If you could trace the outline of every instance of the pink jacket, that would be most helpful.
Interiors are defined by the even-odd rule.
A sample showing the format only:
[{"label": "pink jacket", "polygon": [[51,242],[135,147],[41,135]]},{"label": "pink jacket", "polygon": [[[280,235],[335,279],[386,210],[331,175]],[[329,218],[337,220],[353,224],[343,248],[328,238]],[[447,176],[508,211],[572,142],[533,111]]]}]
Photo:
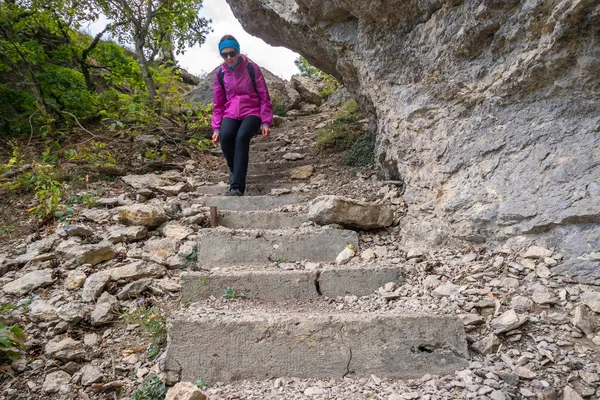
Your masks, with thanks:
[{"label": "pink jacket", "polygon": [[241,54],[242,59],[241,63],[235,67],[235,71],[231,71],[225,63],[220,67],[224,73],[223,80],[226,91],[224,91],[219,82],[218,75],[219,68],[215,74],[213,88],[214,96],[213,101],[214,105],[213,107],[212,126],[215,131],[220,131],[221,122],[224,117],[240,120],[249,116],[255,116],[260,117],[263,125],[271,126],[273,118],[273,108],[267,86],[260,68],[254,63],[256,86],[258,93],[254,90],[251,78],[248,71],[248,58]]}]

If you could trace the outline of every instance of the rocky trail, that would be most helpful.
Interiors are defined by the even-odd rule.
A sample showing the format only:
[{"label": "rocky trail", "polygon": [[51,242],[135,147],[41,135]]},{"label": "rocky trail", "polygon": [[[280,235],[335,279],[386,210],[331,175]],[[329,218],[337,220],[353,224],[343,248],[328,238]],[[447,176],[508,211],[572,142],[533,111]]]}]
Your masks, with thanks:
[{"label": "rocky trail", "polygon": [[[313,149],[315,128],[335,118],[331,112],[284,118],[268,140],[253,139],[247,197],[226,197],[226,169],[210,170],[190,160],[183,171],[122,177],[128,189],[100,199],[94,208],[77,208],[75,219],[28,238],[25,243],[4,243],[0,249],[2,323],[20,325],[28,335],[22,357],[3,370],[1,399],[130,399],[151,375],[168,383],[204,381],[207,399],[494,399],[600,399],[600,290],[593,279],[585,281],[564,273],[562,250],[530,245],[519,249],[474,247],[441,248],[404,248],[400,243],[405,206],[400,182],[378,180],[374,169],[342,167],[338,155],[317,156]],[[179,385],[172,390],[180,391],[181,399],[202,398],[193,385]],[[343,196],[360,202],[333,202],[327,195]],[[211,206],[216,212],[218,226],[211,226]]]}]

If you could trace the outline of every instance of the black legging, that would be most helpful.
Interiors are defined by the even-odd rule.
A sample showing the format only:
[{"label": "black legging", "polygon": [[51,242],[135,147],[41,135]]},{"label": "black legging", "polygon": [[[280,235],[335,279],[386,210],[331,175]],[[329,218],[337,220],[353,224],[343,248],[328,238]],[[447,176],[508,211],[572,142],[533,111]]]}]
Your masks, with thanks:
[{"label": "black legging", "polygon": [[220,135],[219,139],[222,151],[226,159],[230,174],[230,189],[233,190],[237,189],[244,193],[246,188],[246,177],[248,168],[249,156],[249,149],[251,138],[257,134],[261,125],[261,119],[256,116],[250,116],[240,120],[236,120],[229,118],[223,118],[220,129]]}]

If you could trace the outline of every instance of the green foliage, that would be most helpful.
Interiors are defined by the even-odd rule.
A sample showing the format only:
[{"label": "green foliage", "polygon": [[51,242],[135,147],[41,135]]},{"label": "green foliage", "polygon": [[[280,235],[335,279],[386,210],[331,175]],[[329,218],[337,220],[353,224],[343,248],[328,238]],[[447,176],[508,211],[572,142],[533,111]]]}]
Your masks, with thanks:
[{"label": "green foliage", "polygon": [[84,160],[89,164],[93,166],[111,166],[116,167],[117,163],[113,156],[106,148],[106,144],[102,142],[92,141],[90,145],[81,147],[71,159],[78,160]]},{"label": "green foliage", "polygon": [[319,79],[323,81],[325,87],[320,91],[320,96],[324,98],[328,97],[340,86],[338,81],[332,76],[324,72],[313,66],[303,57],[300,57],[294,61],[294,62],[300,71],[301,76],[302,76],[315,80]]},{"label": "green foliage", "polygon": [[[51,165],[35,164],[32,169],[16,176],[13,180],[0,184],[0,187],[6,187],[10,190],[17,191],[23,193],[35,193],[36,205],[28,210],[31,213],[40,219],[45,219],[51,216],[62,207],[60,203],[62,184],[57,180],[55,168]],[[13,156],[7,165],[14,166],[16,162],[15,161],[19,157],[17,149],[13,149]]]},{"label": "green foliage", "polygon": [[167,335],[166,318],[157,307],[147,307],[143,304],[130,313],[128,312],[124,313],[125,319],[140,326],[143,331],[151,336],[152,342],[147,355],[150,360],[155,359],[166,340]]},{"label": "green foliage", "polygon": [[19,308],[19,307],[10,302],[8,303],[7,303],[0,305],[0,315],[3,315],[15,310],[18,310]]},{"label": "green foliage", "polygon": [[185,266],[189,268],[196,269],[197,256],[197,252],[198,246],[194,245],[190,251],[189,253],[180,253],[179,256],[181,259],[185,261]]},{"label": "green foliage", "polygon": [[203,377],[196,379],[195,386],[198,388],[202,390],[206,390],[207,388],[207,383],[205,378]]},{"label": "green foliage", "polygon": [[237,293],[235,289],[232,287],[225,287],[223,297],[231,300],[244,298],[246,297],[245,293],[241,292],[242,293]]},{"label": "green foliage", "polygon": [[[118,86],[124,86],[136,91],[141,92],[145,90],[145,85],[143,81],[139,65],[131,55],[127,54],[124,48],[112,42],[100,42],[92,53],[93,57],[99,64],[104,66],[102,73],[102,77],[106,85],[111,87]],[[83,37],[87,42],[91,41],[91,38],[84,36]]]},{"label": "green foliage", "polygon": [[277,257],[276,261],[278,264],[281,263],[285,263],[286,261],[284,257],[280,256],[281,257]]},{"label": "green foliage", "polygon": [[319,77],[323,72],[310,64],[304,57],[301,56],[295,60],[294,63],[300,71],[301,76],[313,79]]},{"label": "green foliage", "polygon": [[161,400],[165,398],[167,391],[165,384],[161,382],[159,378],[155,376],[150,376],[145,379],[142,385],[135,393],[132,398],[132,400]]},{"label": "green foliage", "polygon": [[[82,73],[71,68],[63,67],[48,63],[45,67],[43,72],[40,72],[37,77],[46,96],[46,102],[52,108],[58,110],[65,110],[81,119],[92,117],[96,114],[98,107],[98,101],[96,96],[88,91],[83,77]],[[71,123],[72,119],[66,119]]]},{"label": "green foliage", "polygon": [[375,138],[373,134],[367,133],[353,145],[350,152],[343,158],[343,164],[350,166],[357,167],[372,166],[375,162],[375,158],[374,154],[375,146]]},{"label": "green foliage", "polygon": [[[147,64],[145,58],[148,54],[152,60],[156,54],[166,54],[172,51],[182,52],[185,46],[204,43],[209,21],[197,15],[202,6],[202,0],[147,1],[140,14],[125,0],[94,0],[83,3],[77,0],[29,0],[21,1],[0,2],[0,130],[10,135],[38,135],[45,136],[100,117],[110,130],[127,130],[136,131],[159,122],[156,111],[177,109],[181,99],[181,80],[176,73],[176,66],[166,58],[160,65]],[[139,53],[134,56],[117,44],[94,39],[77,31],[84,26],[98,19],[102,12],[112,21],[102,33],[112,33],[115,38],[143,38],[142,46],[153,54]],[[147,26],[146,30],[135,32],[139,26]],[[152,93],[147,92],[151,81]],[[131,44],[135,40],[123,40]]]},{"label": "green foliage", "polygon": [[62,207],[54,212],[54,215],[59,221],[64,222],[70,222],[74,216],[74,212],[73,208],[66,206],[67,207]]},{"label": "green foliage", "polygon": [[25,339],[25,335],[22,329],[15,325],[11,326],[5,326],[0,322],[0,363],[2,364],[9,363],[19,358],[19,351],[25,347],[23,343]]},{"label": "green foliage", "polygon": [[362,116],[355,101],[352,100],[345,104],[340,114],[338,114],[334,121],[326,126],[320,129],[315,134],[316,140],[316,146],[317,152],[338,152],[345,151],[351,148],[355,143],[363,134],[360,125],[355,123]]},{"label": "green foliage", "polygon": [[273,98],[272,100],[274,116],[275,115],[282,117],[283,117],[287,116],[288,108],[287,106],[286,106],[276,98]]},{"label": "green foliage", "polygon": [[182,115],[186,128],[194,136],[187,141],[196,148],[200,152],[206,151],[215,146],[211,138],[212,136],[212,127],[211,123],[213,110],[213,104],[209,104],[198,108],[187,108]]},{"label": "green foliage", "polygon": [[81,193],[83,194],[76,195],[70,198],[67,202],[67,204],[73,205],[74,204],[78,204],[83,205],[87,208],[93,208],[97,205],[98,199],[99,198],[93,195],[94,194],[86,193]]}]

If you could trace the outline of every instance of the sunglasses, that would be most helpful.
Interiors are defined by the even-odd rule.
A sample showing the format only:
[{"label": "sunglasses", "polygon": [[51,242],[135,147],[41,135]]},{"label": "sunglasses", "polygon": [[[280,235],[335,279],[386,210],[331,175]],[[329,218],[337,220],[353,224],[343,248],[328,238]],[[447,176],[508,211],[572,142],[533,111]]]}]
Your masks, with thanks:
[{"label": "sunglasses", "polygon": [[220,54],[223,59],[227,59],[229,57],[233,58],[237,56],[238,54],[238,52],[234,50],[234,51],[220,53]]}]

